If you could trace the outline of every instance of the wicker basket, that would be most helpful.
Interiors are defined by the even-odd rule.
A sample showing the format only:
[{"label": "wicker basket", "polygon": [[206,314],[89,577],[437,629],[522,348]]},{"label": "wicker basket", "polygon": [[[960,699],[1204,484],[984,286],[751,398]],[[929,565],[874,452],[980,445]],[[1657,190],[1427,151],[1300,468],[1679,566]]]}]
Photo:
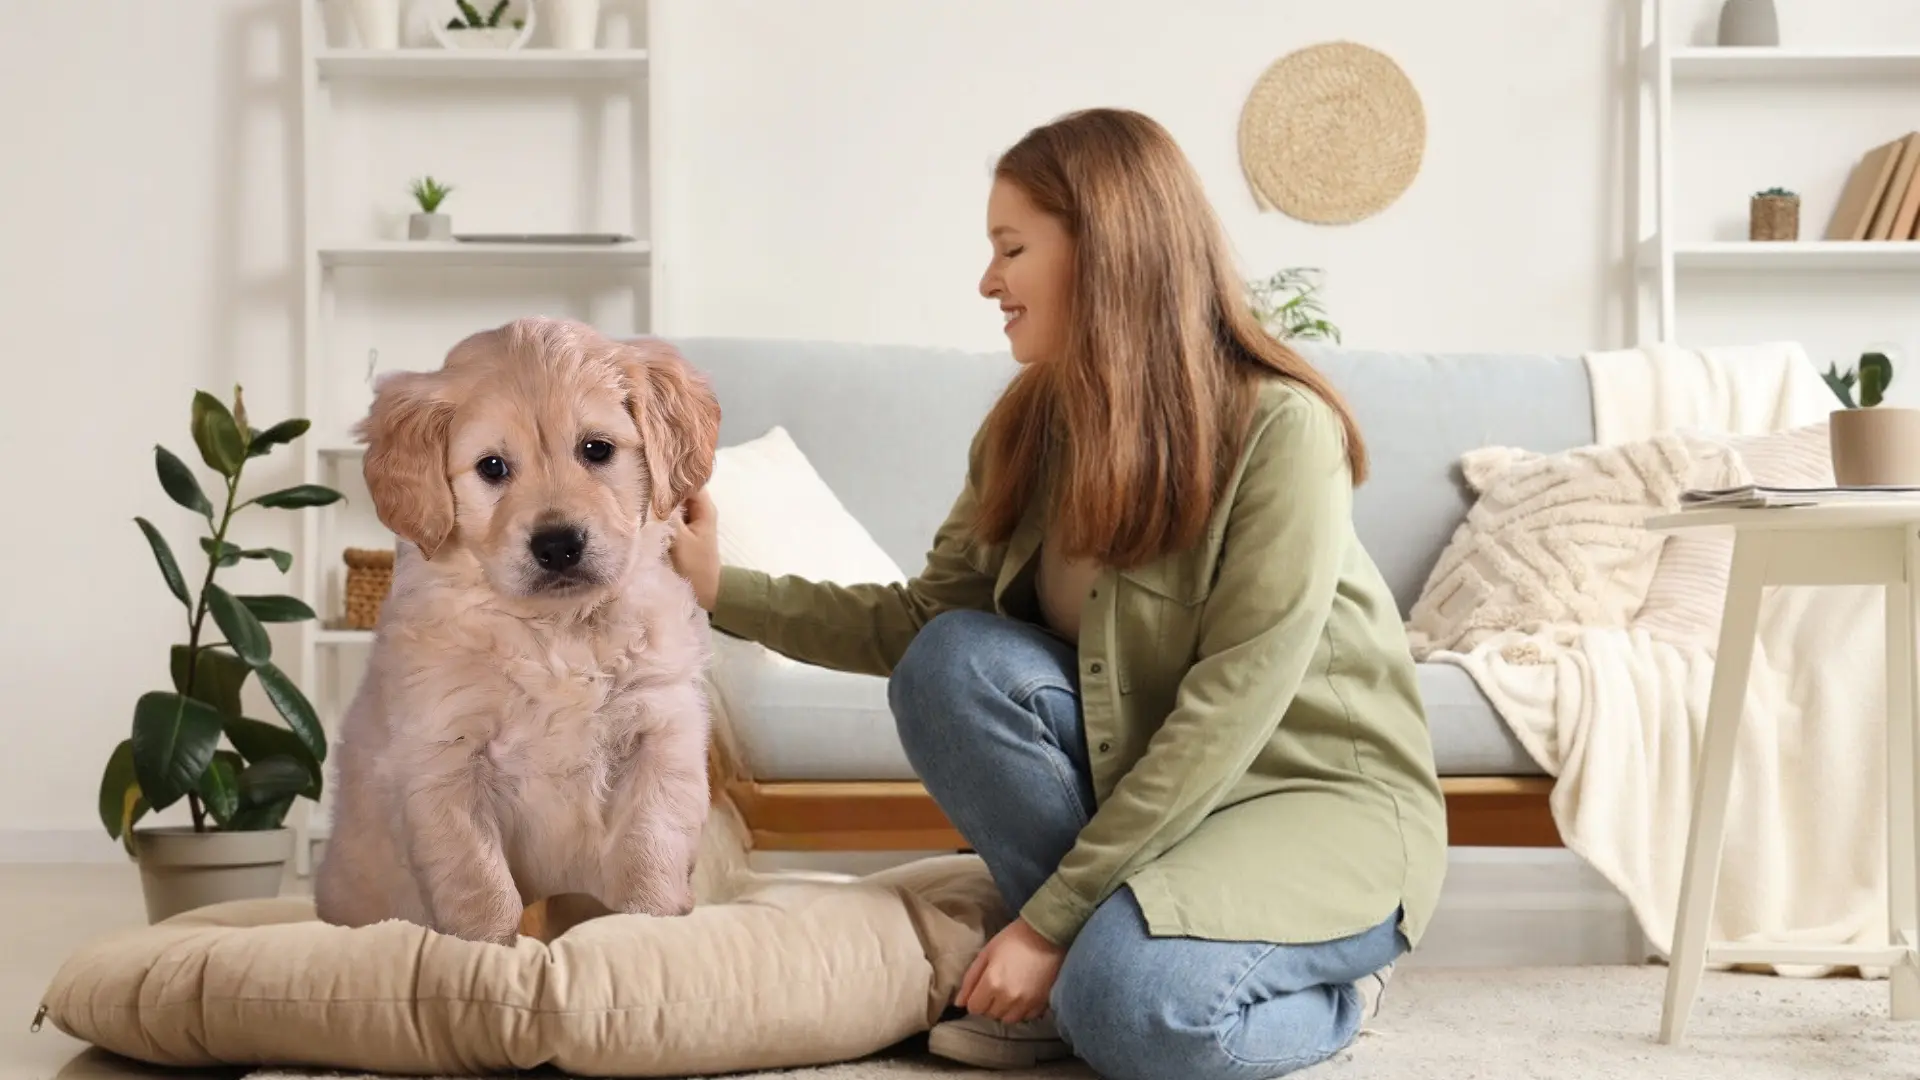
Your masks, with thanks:
[{"label": "wicker basket", "polygon": [[375,627],[384,601],[390,589],[393,574],[394,552],[390,549],[346,548],[342,556],[347,568],[345,595],[345,626],[350,629],[369,630]]},{"label": "wicker basket", "polygon": [[1794,241],[1798,239],[1800,199],[1796,196],[1760,195],[1751,199],[1749,236],[1751,241]]}]

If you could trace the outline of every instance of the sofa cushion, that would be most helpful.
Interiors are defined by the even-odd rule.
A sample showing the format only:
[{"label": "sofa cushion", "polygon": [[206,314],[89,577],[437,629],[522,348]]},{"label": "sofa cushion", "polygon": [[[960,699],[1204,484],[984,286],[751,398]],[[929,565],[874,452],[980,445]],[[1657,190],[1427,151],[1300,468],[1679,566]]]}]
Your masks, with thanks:
[{"label": "sofa cushion", "polygon": [[874,676],[841,672],[789,659],[755,643],[718,633],[714,635],[713,682],[731,751],[746,774],[759,781],[910,780],[915,778],[898,738],[888,702],[886,680]]},{"label": "sofa cushion", "polygon": [[1408,615],[1439,556],[1475,499],[1457,464],[1465,453],[1481,447],[1500,444],[1548,454],[1593,442],[1594,429],[1590,386],[1583,359],[1574,355],[1391,352],[1348,348],[1308,342],[1300,350],[1345,396],[1365,436],[1371,464],[1370,478],[1355,492],[1353,512],[1358,535],[1386,579],[1403,617]]},{"label": "sofa cushion", "polygon": [[1436,755],[1437,772],[1442,776],[1542,776],[1543,772],[1501,718],[1467,672],[1456,665],[1441,663],[1418,663],[1417,675]]},{"label": "sofa cushion", "polygon": [[[714,680],[734,752],[748,775],[759,781],[915,780],[897,735],[888,702],[886,680],[874,676],[843,673],[793,661],[742,639],[716,634]],[[1446,664],[1419,664],[1418,680],[1427,711],[1440,775],[1538,775],[1542,773],[1462,668]]]}]

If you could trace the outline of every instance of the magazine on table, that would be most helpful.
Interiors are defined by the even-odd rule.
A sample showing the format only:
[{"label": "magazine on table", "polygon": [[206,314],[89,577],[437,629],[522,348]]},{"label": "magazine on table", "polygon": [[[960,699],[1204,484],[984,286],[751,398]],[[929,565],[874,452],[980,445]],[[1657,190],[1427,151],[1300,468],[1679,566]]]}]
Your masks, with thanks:
[{"label": "magazine on table", "polygon": [[1730,508],[1765,508],[1855,503],[1920,502],[1920,486],[1788,487],[1747,484],[1728,488],[1686,490],[1679,496],[1682,509]]}]

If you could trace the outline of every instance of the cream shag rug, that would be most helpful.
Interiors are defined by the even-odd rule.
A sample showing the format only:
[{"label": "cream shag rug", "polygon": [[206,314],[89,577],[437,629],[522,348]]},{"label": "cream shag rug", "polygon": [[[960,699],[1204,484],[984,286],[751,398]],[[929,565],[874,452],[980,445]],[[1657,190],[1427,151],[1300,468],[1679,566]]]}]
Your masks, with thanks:
[{"label": "cream shag rug", "polygon": [[[1887,982],[1848,978],[1808,979],[1709,971],[1694,1009],[1686,1043],[1671,1048],[1656,1041],[1665,970],[1664,966],[1533,969],[1418,969],[1403,971],[1389,987],[1380,1020],[1347,1051],[1323,1065],[1295,1074],[1305,1080],[1383,1080],[1564,1078],[1568,1080],[1804,1080],[1825,1077],[1865,1080],[1920,1077],[1920,1023],[1896,1023],[1887,1016]],[[890,1053],[843,1065],[751,1075],[799,1080],[893,1080],[912,1077],[1003,1076],[1011,1080],[1083,1080],[1094,1075],[1074,1062],[1031,1072],[983,1073],[931,1059],[911,1042]],[[314,1080],[343,1074],[273,1070],[250,1073],[249,1080]]]}]

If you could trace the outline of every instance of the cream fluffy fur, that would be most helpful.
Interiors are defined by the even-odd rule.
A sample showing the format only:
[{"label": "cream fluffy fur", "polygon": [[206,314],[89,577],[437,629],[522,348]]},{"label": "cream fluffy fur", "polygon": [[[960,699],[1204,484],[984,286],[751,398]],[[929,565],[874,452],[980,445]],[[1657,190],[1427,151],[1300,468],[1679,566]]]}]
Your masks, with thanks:
[{"label": "cream fluffy fur", "polygon": [[[706,618],[667,559],[671,514],[710,474],[720,413],[708,387],[669,347],[615,343],[576,323],[523,319],[457,344],[440,372],[389,375],[364,426],[367,481],[381,519],[400,536],[392,593],[383,608],[368,671],[340,731],[334,829],[314,884],[319,917],[344,926],[401,918],[469,939],[512,943],[527,905],[566,893],[620,912],[676,915],[691,910],[694,854],[707,812],[708,703],[700,680],[710,654]],[[577,529],[584,542],[577,566],[543,570],[534,536],[556,527]]]}]

